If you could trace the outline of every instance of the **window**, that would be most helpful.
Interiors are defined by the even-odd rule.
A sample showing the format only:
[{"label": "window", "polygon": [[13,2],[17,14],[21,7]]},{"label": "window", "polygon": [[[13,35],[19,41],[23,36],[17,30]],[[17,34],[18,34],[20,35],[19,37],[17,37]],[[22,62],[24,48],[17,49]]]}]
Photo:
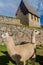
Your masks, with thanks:
[{"label": "window", "polygon": [[35,21],[36,20],[36,16],[34,16]]},{"label": "window", "polygon": [[39,18],[37,18],[38,23],[39,22]]},{"label": "window", "polygon": [[33,15],[31,13],[31,19],[33,19]]}]

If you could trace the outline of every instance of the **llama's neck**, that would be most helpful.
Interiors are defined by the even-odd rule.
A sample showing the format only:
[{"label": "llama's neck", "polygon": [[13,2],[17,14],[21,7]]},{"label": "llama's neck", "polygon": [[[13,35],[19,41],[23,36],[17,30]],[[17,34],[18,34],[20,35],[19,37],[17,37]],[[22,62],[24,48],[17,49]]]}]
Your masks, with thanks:
[{"label": "llama's neck", "polygon": [[32,38],[32,43],[35,43],[35,33],[33,31]]},{"label": "llama's neck", "polygon": [[9,36],[10,37],[5,38],[5,44],[7,48],[8,53],[11,55],[13,55],[16,51],[16,46],[15,46],[13,38]]},{"label": "llama's neck", "polygon": [[10,51],[15,49],[16,46],[15,46],[13,38],[9,36],[10,37],[5,38],[5,44],[8,50],[9,48],[10,50]]},{"label": "llama's neck", "polygon": [[5,39],[6,43],[4,43],[8,46],[11,45],[9,46],[14,46],[15,47],[14,41],[12,37],[8,36],[10,37],[8,37]]}]

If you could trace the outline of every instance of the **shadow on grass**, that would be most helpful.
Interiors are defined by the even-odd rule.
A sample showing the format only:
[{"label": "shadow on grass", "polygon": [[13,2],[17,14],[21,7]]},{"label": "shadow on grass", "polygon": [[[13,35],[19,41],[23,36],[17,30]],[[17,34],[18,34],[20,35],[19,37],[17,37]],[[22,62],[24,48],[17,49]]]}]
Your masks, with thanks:
[{"label": "shadow on grass", "polygon": [[36,56],[36,62],[37,62],[41,65],[43,65],[43,56],[37,55]]},{"label": "shadow on grass", "polygon": [[[4,54],[6,55],[0,56],[0,65],[8,65],[8,64],[10,60],[13,64],[17,65],[16,64],[11,58],[8,54],[7,52],[0,51]],[[12,56],[15,60],[16,59],[18,64],[23,65],[23,62],[20,61],[21,57],[20,55],[16,54]]]},{"label": "shadow on grass", "polygon": [[13,64],[17,65],[16,64],[10,57],[7,52],[0,51],[4,54],[6,54],[1,56],[0,57],[0,65],[8,65],[8,64],[10,60]]},{"label": "shadow on grass", "polygon": [[[10,57],[7,52],[0,51],[4,54],[6,54],[1,56],[0,57],[0,65],[8,65],[8,64],[10,60],[13,64],[17,65],[16,64]],[[43,56],[37,55],[36,58],[36,62],[37,62],[41,65],[43,65]]]}]

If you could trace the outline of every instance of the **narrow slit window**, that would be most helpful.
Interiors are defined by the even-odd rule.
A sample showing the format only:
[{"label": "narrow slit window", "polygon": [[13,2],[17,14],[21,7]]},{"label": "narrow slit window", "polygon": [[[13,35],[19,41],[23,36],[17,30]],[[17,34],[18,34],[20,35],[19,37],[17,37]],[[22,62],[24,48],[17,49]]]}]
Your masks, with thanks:
[{"label": "narrow slit window", "polygon": [[38,23],[39,22],[39,18],[37,18]]},{"label": "narrow slit window", "polygon": [[34,17],[36,21],[36,16],[34,16]]},{"label": "narrow slit window", "polygon": [[31,19],[33,19],[33,15],[31,13]]}]

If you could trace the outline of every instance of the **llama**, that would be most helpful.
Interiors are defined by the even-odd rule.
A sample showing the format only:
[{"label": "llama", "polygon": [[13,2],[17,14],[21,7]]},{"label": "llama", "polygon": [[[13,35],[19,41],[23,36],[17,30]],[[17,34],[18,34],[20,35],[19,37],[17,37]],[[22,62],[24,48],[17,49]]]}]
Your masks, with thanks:
[{"label": "llama", "polygon": [[15,46],[14,41],[11,35],[10,37],[8,33],[6,33],[2,34],[2,37],[4,41],[7,48],[8,53],[13,60],[18,64],[16,65],[26,65],[26,60],[28,60],[30,58],[35,58],[36,57],[35,54],[36,45],[35,40],[35,35],[40,33],[38,32],[40,31],[34,30],[32,33],[32,42],[27,44],[21,45],[19,45]]}]

